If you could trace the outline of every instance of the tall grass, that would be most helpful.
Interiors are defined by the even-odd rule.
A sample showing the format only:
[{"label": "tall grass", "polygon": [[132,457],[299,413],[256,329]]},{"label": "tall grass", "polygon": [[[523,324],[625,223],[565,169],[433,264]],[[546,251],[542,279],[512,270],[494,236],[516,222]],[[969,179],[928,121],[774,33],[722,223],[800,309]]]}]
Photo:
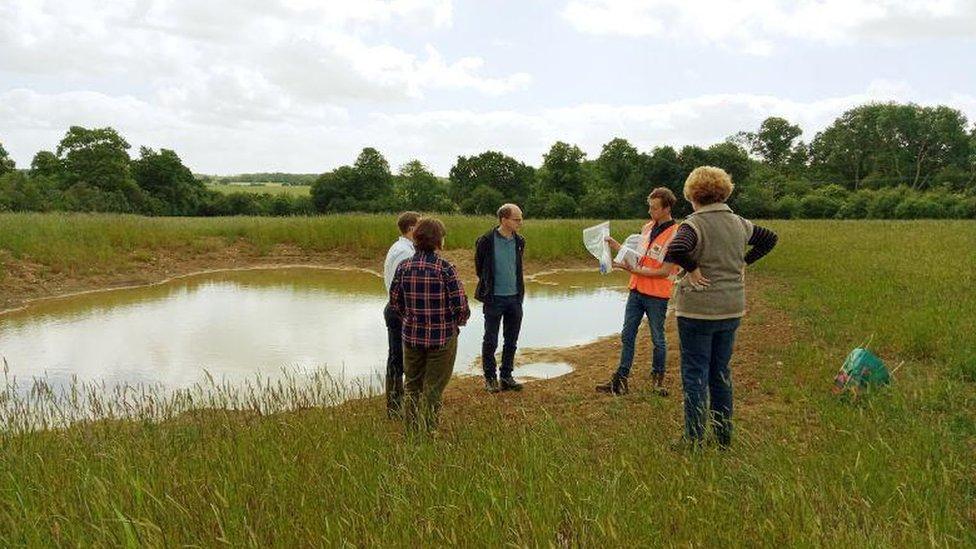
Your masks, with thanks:
[{"label": "tall grass", "polygon": [[332,375],[326,370],[294,370],[285,368],[271,376],[256,375],[242,380],[217,379],[206,373],[204,382],[177,389],[167,389],[161,386],[124,382],[82,382],[74,378],[62,383],[52,383],[44,377],[25,380],[10,377],[6,359],[1,358],[3,365],[3,385],[0,389],[0,431],[4,437],[52,429],[67,429],[80,424],[105,421],[164,422],[197,410],[239,411],[261,416],[315,407],[332,406],[353,399],[368,398],[377,394],[383,380],[368,375],[349,379]]},{"label": "tall grass", "polygon": [[[115,268],[125,264],[134,252],[150,253],[157,250],[201,252],[240,242],[253,246],[257,253],[268,253],[276,244],[288,244],[310,252],[338,251],[365,258],[380,258],[398,234],[394,216],[357,214],[310,217],[270,218],[266,217],[180,218],[149,217],[109,214],[0,214],[0,250],[7,250],[14,258],[27,258],[58,271],[85,272]],[[545,260],[588,257],[581,243],[583,228],[596,222],[584,220],[529,220],[522,231],[528,240],[526,255],[528,259]],[[491,217],[449,215],[440,217],[447,226],[446,248],[472,249],[475,239],[493,226],[496,220]],[[639,230],[639,221],[615,222],[615,227],[622,231]]]},{"label": "tall grass", "polygon": [[[6,545],[213,545],[252,546],[309,544],[406,546],[427,545],[757,545],[895,546],[958,545],[976,542],[964,510],[975,487],[965,475],[971,456],[954,450],[938,431],[917,429],[901,411],[907,402],[896,394],[883,401],[871,402],[858,411],[819,403],[816,435],[797,433],[789,417],[741,428],[733,452],[674,453],[667,445],[678,427],[673,417],[661,418],[663,404],[610,403],[613,422],[589,424],[564,411],[534,410],[522,419],[480,413],[451,426],[447,438],[409,440],[376,418],[377,409],[321,408],[266,417],[247,407],[243,412],[210,411],[178,415],[162,422],[89,421],[73,428],[1,436],[0,539]],[[273,392],[285,400],[302,389]],[[885,415],[890,422],[873,423],[876,415]]]},{"label": "tall grass", "polygon": [[759,268],[789,284],[789,291],[770,295],[775,302],[796,314],[818,339],[844,349],[872,338],[872,346],[909,361],[907,368],[912,369],[914,364],[938,364],[940,374],[962,376],[976,382],[976,270],[976,223],[967,221],[791,221],[771,223],[783,243]]}]

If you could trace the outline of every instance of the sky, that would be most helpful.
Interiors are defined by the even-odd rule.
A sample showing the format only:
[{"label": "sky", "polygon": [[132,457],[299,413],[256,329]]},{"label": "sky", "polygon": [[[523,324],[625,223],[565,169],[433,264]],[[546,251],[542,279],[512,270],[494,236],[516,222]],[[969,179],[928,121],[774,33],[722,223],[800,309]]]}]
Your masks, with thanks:
[{"label": "sky", "polygon": [[802,127],[807,142],[845,110],[873,100],[949,105],[976,122],[976,0],[730,0],[714,2],[687,0],[350,0],[69,0],[0,0],[0,141],[20,167],[27,167],[37,150],[54,150],[69,126],[113,127],[131,144],[134,157],[140,146],[173,149],[195,173],[227,175],[252,172],[321,173],[353,162],[363,146],[380,149],[394,170],[411,159],[419,159],[438,175],[446,175],[458,157],[496,149],[536,167],[556,140],[576,144],[595,159],[604,143],[621,136],[645,152],[662,145],[712,144],[740,131],[754,131],[767,116],[782,116]]}]

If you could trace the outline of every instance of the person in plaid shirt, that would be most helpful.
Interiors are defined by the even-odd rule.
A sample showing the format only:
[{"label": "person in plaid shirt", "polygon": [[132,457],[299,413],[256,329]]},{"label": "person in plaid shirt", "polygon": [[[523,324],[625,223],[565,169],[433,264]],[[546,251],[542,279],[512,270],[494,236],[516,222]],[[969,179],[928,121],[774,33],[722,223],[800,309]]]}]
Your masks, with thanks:
[{"label": "person in plaid shirt", "polygon": [[465,325],[470,315],[466,294],[453,265],[438,255],[446,233],[443,223],[435,218],[422,218],[414,230],[415,255],[397,266],[390,289],[390,305],[402,319],[403,356],[405,381],[404,418],[408,429],[414,431],[422,429],[432,432],[436,430],[442,394],[452,374],[457,350],[457,338],[460,326]]}]

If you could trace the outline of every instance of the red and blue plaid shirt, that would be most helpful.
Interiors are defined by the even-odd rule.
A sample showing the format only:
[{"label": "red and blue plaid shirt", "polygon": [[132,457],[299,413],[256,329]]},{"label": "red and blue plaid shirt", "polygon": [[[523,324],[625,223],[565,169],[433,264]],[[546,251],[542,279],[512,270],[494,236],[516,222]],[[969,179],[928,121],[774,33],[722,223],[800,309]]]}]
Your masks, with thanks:
[{"label": "red and blue plaid shirt", "polygon": [[390,306],[402,317],[402,335],[404,344],[414,347],[429,349],[443,346],[449,338],[457,334],[460,326],[466,324],[470,311],[464,289],[452,264],[432,252],[418,251],[413,257],[402,262],[397,268],[390,289]]}]

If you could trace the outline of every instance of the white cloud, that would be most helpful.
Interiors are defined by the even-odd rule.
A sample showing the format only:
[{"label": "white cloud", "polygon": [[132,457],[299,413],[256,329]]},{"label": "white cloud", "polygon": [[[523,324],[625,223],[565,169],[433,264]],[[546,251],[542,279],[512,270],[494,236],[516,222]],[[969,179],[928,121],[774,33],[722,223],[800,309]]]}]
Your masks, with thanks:
[{"label": "white cloud", "polygon": [[222,118],[230,125],[278,114],[300,105],[308,109],[335,110],[335,104],[352,99],[379,102],[400,102],[424,96],[427,90],[469,90],[488,95],[497,95],[525,88],[530,80],[524,72],[496,77],[484,75],[485,61],[477,56],[448,60],[431,44],[419,55],[384,42],[372,43],[370,37],[400,27],[446,28],[452,24],[453,10],[451,0],[403,0],[313,1],[309,0],[192,2],[187,0],[125,0],[110,2],[99,0],[0,2],[0,72],[69,81],[95,82],[94,88],[110,94],[113,87],[140,87],[139,97],[196,117]]},{"label": "white cloud", "polygon": [[515,73],[503,78],[484,78],[477,76],[477,72],[485,65],[485,60],[479,57],[464,57],[451,64],[446,63],[440,53],[430,45],[427,45],[427,60],[417,66],[416,70],[409,71],[410,85],[415,94],[419,93],[425,83],[433,87],[446,88],[468,88],[477,90],[482,93],[495,96],[526,88],[531,81],[531,76],[525,72]]},{"label": "white cloud", "polygon": [[911,0],[743,0],[732,2],[688,2],[681,0],[570,0],[562,11],[562,16],[581,32],[599,35],[609,35],[665,37],[727,47],[744,53],[767,55],[774,51],[776,42],[785,38],[833,44],[861,39],[889,41],[937,36],[976,37],[976,4],[970,0],[940,0],[933,2],[918,2]]}]

